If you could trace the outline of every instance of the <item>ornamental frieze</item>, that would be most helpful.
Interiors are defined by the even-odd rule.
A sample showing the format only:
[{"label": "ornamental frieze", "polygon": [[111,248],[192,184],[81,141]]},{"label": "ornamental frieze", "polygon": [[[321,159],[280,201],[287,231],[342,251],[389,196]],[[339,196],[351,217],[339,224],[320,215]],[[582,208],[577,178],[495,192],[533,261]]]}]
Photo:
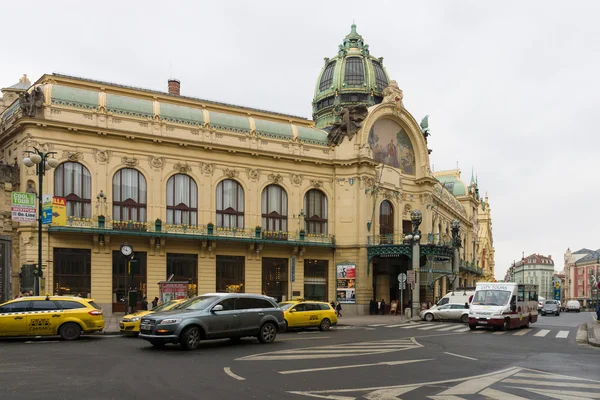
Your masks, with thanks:
[{"label": "ornamental frieze", "polygon": [[301,184],[303,180],[303,175],[299,174],[292,174],[291,178],[290,179],[292,183],[293,184],[297,186]]},{"label": "ornamental frieze", "polygon": [[185,174],[191,172],[192,169],[190,165],[186,163],[176,163],[173,169],[183,174]]},{"label": "ornamental frieze", "polygon": [[72,162],[78,162],[82,160],[83,160],[83,154],[84,153],[66,150],[62,152],[62,157],[67,159]]},{"label": "ornamental frieze", "polygon": [[128,167],[134,167],[138,165],[139,163],[138,159],[134,157],[126,157],[126,156],[121,158],[121,162]]},{"label": "ornamental frieze", "polygon": [[203,174],[207,175],[211,175],[214,173],[215,165],[214,163],[206,163],[202,162],[201,165],[201,170]]},{"label": "ornamental frieze", "polygon": [[104,163],[108,163],[112,157],[112,151],[110,150],[100,150],[95,148],[91,150],[95,161],[98,162]]},{"label": "ornamental frieze", "polygon": [[273,183],[277,184],[283,181],[283,177],[279,174],[270,174],[268,177],[269,181],[273,182]]},{"label": "ornamental frieze", "polygon": [[253,169],[249,168],[246,170],[248,178],[254,181],[258,180],[260,176],[260,170],[258,169]]},{"label": "ornamental frieze", "polygon": [[158,169],[163,169],[166,164],[166,158],[164,157],[160,157],[150,156],[148,157],[149,165],[152,167]]},{"label": "ornamental frieze", "polygon": [[237,178],[239,176],[239,172],[235,170],[227,168],[223,172],[224,176],[225,176],[231,179]]}]

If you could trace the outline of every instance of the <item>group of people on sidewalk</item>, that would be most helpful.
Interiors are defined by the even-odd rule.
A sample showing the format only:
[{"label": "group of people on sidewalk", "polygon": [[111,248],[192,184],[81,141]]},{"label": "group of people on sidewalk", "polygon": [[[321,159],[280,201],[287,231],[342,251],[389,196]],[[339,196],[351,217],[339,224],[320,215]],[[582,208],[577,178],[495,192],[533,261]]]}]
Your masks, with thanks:
[{"label": "group of people on sidewalk", "polygon": [[[386,303],[384,299],[377,301],[373,298],[370,300],[369,307],[369,311],[370,315],[384,315],[386,311]],[[408,304],[403,308],[407,309],[410,309],[413,303],[409,300]]]}]

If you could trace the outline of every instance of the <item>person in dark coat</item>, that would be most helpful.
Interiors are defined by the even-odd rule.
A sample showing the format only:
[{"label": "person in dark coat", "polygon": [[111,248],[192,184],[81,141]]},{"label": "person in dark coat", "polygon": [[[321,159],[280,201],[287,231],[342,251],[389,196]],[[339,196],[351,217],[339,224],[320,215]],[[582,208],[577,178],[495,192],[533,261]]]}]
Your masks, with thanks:
[{"label": "person in dark coat", "polygon": [[376,313],[376,304],[377,304],[373,298],[370,300],[369,309],[370,315],[372,315]]},{"label": "person in dark coat", "polygon": [[386,304],[384,299],[382,299],[380,305],[380,310],[379,310],[381,315],[384,315],[385,310],[385,306]]},{"label": "person in dark coat", "polygon": [[157,297],[156,296],[152,302],[152,308],[154,308],[158,306],[158,304],[159,298]]},{"label": "person in dark coat", "polygon": [[332,308],[332,309],[336,310],[336,305],[334,301],[331,301],[330,304]]},{"label": "person in dark coat", "polygon": [[148,309],[148,303],[146,297],[143,297],[142,301],[141,302],[140,307],[142,311],[147,311]]},{"label": "person in dark coat", "polygon": [[340,302],[338,301],[335,310],[336,308],[336,312],[338,317],[342,317],[341,310],[342,312],[342,307]]}]

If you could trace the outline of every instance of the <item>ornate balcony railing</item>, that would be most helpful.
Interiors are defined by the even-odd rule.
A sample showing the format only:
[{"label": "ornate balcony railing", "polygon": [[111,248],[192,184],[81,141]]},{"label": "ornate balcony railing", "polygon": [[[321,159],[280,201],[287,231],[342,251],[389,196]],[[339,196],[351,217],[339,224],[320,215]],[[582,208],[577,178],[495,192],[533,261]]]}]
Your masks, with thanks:
[{"label": "ornate balcony railing", "polygon": [[479,275],[483,275],[483,269],[478,267],[475,263],[461,260],[459,266],[460,270],[463,271],[474,273]]},{"label": "ornate balcony railing", "polygon": [[326,234],[313,234],[301,232],[273,231],[268,231],[257,228],[232,228],[218,227],[213,224],[196,225],[180,224],[164,224],[159,220],[151,222],[109,220],[101,218],[80,218],[68,217],[66,226],[51,226],[51,231],[71,231],[96,233],[117,234],[125,234],[158,236],[179,235],[209,239],[236,240],[236,239],[269,242],[291,242],[295,243],[300,242],[316,245],[328,245],[333,246],[335,242],[334,235]]}]

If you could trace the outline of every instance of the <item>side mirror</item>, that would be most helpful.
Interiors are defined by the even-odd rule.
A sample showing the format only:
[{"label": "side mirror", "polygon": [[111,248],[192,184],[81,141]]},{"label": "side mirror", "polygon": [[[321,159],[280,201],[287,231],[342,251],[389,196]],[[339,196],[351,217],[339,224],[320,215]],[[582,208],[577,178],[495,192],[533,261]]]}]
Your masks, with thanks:
[{"label": "side mirror", "polygon": [[212,312],[223,311],[223,306],[220,304],[217,305],[212,308]]},{"label": "side mirror", "polygon": [[290,313],[295,313],[296,311],[293,307],[291,310],[290,308]]}]

